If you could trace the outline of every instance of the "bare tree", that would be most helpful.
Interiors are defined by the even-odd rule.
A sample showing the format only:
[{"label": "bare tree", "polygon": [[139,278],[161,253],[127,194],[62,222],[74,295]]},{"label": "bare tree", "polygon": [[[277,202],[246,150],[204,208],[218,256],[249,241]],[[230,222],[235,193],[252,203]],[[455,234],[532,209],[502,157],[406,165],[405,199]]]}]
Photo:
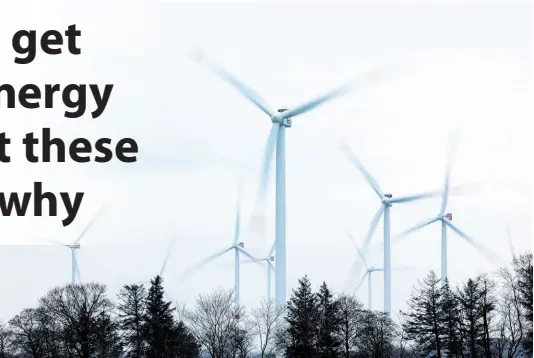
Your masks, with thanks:
[{"label": "bare tree", "polygon": [[523,337],[524,339],[523,315],[519,287],[516,279],[510,270],[502,268],[499,273],[503,282],[503,292],[501,296],[500,309],[499,335],[498,348],[501,352],[501,356],[505,350],[508,358],[512,358],[517,356],[516,354],[520,353]]},{"label": "bare tree", "polygon": [[17,348],[15,354],[20,354],[35,358],[39,358],[45,355],[45,341],[44,328],[39,318],[40,312],[36,309],[31,308],[29,309],[25,309],[19,314],[12,318],[9,323],[12,330],[12,339],[13,345]]},{"label": "bare tree", "polygon": [[351,357],[351,352],[354,351],[354,342],[362,317],[363,305],[355,296],[349,295],[341,294],[337,299],[341,321],[339,332],[339,337],[342,342],[344,356],[347,358]]},{"label": "bare tree", "polygon": [[259,347],[261,355],[261,358],[267,357],[273,354],[276,348],[275,336],[276,334],[276,324],[283,315],[284,313],[284,307],[277,307],[275,303],[270,300],[268,301],[262,300],[259,307],[252,310],[250,323],[252,330],[259,340]]},{"label": "bare tree", "polygon": [[226,353],[232,349],[233,341],[243,319],[244,313],[243,309],[234,307],[234,295],[232,290],[227,290],[219,288],[206,295],[199,295],[196,301],[196,307],[192,310],[187,310],[185,314],[186,320],[189,324],[190,328],[200,345],[208,351],[212,358],[224,358]]},{"label": "bare tree", "polygon": [[2,322],[0,322],[0,358],[6,358],[10,357],[11,342],[12,336],[12,332],[8,327],[7,325]]},{"label": "bare tree", "polygon": [[106,296],[106,286],[98,283],[89,283],[85,284],[67,285],[66,286],[54,288],[44,297],[40,301],[41,306],[46,317],[61,325],[72,352],[70,354],[75,355],[81,358],[89,358],[92,354],[93,346],[92,348],[91,343],[95,335],[98,319],[102,313],[110,312],[113,307],[112,303]]}]

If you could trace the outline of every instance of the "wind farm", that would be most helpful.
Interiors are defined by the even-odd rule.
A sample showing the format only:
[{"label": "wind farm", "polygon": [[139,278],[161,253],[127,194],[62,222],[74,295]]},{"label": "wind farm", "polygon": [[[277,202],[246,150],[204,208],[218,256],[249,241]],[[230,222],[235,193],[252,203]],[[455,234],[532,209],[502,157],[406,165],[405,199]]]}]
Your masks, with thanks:
[{"label": "wind farm", "polygon": [[[103,327],[101,332],[86,339],[96,356],[98,338],[112,336],[142,358],[141,350],[158,342],[156,320],[167,333],[163,347],[182,344],[174,353],[150,353],[155,356],[174,357],[190,342],[196,342],[204,357],[252,357],[299,356],[371,356],[376,349],[391,349],[381,355],[398,358],[404,353],[425,356],[459,338],[463,351],[450,356],[485,355],[490,349],[521,350],[514,335],[518,326],[527,327],[528,305],[517,304],[528,272],[531,243],[530,127],[531,61],[519,27],[529,23],[513,10],[465,10],[444,6],[402,5],[391,11],[382,6],[308,5],[249,5],[245,6],[167,7],[156,16],[148,8],[120,21],[136,21],[135,26],[115,27],[104,20],[91,42],[102,45],[80,56],[116,88],[106,116],[96,121],[79,119],[50,129],[60,138],[134,138],[139,144],[138,163],[77,164],[70,162],[9,167],[12,173],[0,180],[6,191],[20,191],[35,179],[51,190],[85,192],[84,203],[70,226],[61,230],[47,218],[47,199],[42,199],[42,217],[0,217],[5,233],[0,240],[0,286],[6,297],[0,300],[0,334],[4,326],[23,343],[21,323],[64,320],[59,304],[75,302],[77,296],[100,303],[90,327]],[[449,338],[436,342],[416,330],[430,291],[435,297],[437,317],[444,320],[448,311],[461,326],[433,336]],[[491,324],[503,328],[474,339],[467,333],[468,302],[484,305],[492,298]],[[371,331],[393,326],[383,337],[404,337],[372,347]],[[333,317],[350,319],[345,334],[355,337],[340,343],[343,330],[324,335],[337,324]],[[125,43],[115,45],[102,35],[108,29],[126,32]],[[253,353],[240,355],[247,333],[253,334]],[[65,357],[87,348],[60,342]],[[73,65],[56,56],[66,76],[74,76]],[[208,337],[229,341],[222,355]],[[279,348],[265,336],[284,331]],[[34,122],[22,122],[21,132],[35,131]],[[502,34],[489,19],[496,19],[509,30]],[[121,327],[137,321],[137,335]],[[99,209],[107,196],[112,196],[104,211]],[[47,320],[37,321],[39,312],[47,312]],[[141,333],[154,336],[133,342]],[[81,304],[75,314],[85,318]]]}]

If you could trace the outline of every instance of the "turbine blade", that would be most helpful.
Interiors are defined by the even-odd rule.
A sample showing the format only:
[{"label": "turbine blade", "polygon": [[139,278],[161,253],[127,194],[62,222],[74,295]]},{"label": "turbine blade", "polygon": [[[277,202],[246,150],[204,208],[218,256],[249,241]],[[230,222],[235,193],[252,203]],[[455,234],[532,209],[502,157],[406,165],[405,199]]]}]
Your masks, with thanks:
[{"label": "turbine blade", "polygon": [[372,236],[384,211],[384,205],[381,205],[380,207],[373,218],[366,238],[363,244],[362,248],[364,252],[367,252]]},{"label": "turbine blade", "polygon": [[342,96],[363,86],[370,86],[380,82],[386,77],[384,69],[378,67],[367,71],[348,82],[331,90],[325,94],[296,107],[281,113],[282,118],[294,117],[305,113],[329,101]]},{"label": "turbine blade", "polygon": [[230,247],[219,252],[205,259],[199,263],[188,269],[181,275],[181,279],[183,279],[187,276],[196,271],[197,271],[204,266],[218,257],[229,251],[233,249],[233,247]]},{"label": "turbine blade", "polygon": [[352,264],[350,270],[349,270],[347,279],[345,285],[345,291],[349,292],[353,292],[355,287],[357,285],[355,281],[360,275],[363,263],[359,260],[355,259]]},{"label": "turbine blade", "polygon": [[264,259],[257,259],[253,260],[249,259],[250,260],[240,260],[240,263],[245,264],[252,263],[256,263],[261,262],[266,260]]},{"label": "turbine blade", "polygon": [[240,209],[242,190],[241,185],[238,185],[238,190],[237,195],[236,206],[235,227],[233,246],[235,246],[237,243],[239,239],[240,230],[240,226],[241,214]]},{"label": "turbine blade", "polygon": [[346,154],[351,161],[358,169],[364,177],[369,184],[380,198],[382,199],[383,193],[378,184],[378,183],[364,167],[360,161],[356,156],[351,150],[349,146],[345,143],[341,141],[340,146],[341,150]]},{"label": "turbine blade", "polygon": [[483,245],[476,241],[471,237],[466,234],[448,220],[444,220],[445,224],[451,228],[454,231],[461,237],[470,244],[485,257],[489,261],[494,264],[502,261],[502,259],[495,253],[491,250],[487,248]]},{"label": "turbine blade", "polygon": [[163,277],[163,274],[165,270],[173,248],[176,240],[177,239],[173,238],[170,243],[164,260],[161,268],[159,274],[160,277]]},{"label": "turbine blade", "polygon": [[90,228],[94,223],[98,217],[102,214],[107,207],[107,203],[105,203],[99,210],[95,215],[89,222],[73,244],[73,245],[78,243]]},{"label": "turbine blade", "polygon": [[450,179],[450,175],[454,159],[454,155],[456,150],[457,140],[456,135],[452,135],[449,141],[449,145],[447,153],[446,164],[446,168],[444,184],[444,188],[442,196],[442,200],[440,210],[440,215],[445,214],[446,207],[447,207],[449,191]]},{"label": "turbine blade", "polygon": [[41,238],[38,240],[43,241],[56,245],[63,246],[70,246],[59,241],[54,239],[45,238]]},{"label": "turbine blade", "polygon": [[276,272],[275,267],[269,260],[268,262],[267,262],[269,266],[270,266],[272,271],[275,272]]},{"label": "turbine blade", "polygon": [[506,228],[507,238],[509,246],[510,251],[513,259],[515,260],[516,256],[514,247],[511,233],[510,228],[508,224],[506,224]]},{"label": "turbine blade", "polygon": [[238,250],[251,260],[259,262],[259,261],[263,261],[262,260],[255,257],[250,254],[245,250],[240,247],[237,247]]},{"label": "turbine blade", "polygon": [[405,203],[419,200],[427,198],[436,197],[443,193],[440,191],[431,191],[433,192],[428,192],[401,197],[393,198],[389,200],[392,203]]},{"label": "turbine blade", "polygon": [[406,236],[411,233],[416,231],[437,221],[441,219],[438,217],[434,217],[436,218],[429,219],[422,222],[402,232],[394,237],[394,241],[396,242],[400,239]]},{"label": "turbine blade", "polygon": [[362,277],[354,292],[357,293],[357,292],[363,283],[369,272],[370,271],[366,271],[364,275]]},{"label": "turbine blade", "polygon": [[275,241],[274,239],[273,244],[269,252],[268,257],[271,257],[273,254],[275,250],[276,246],[276,239]]},{"label": "turbine blade", "polygon": [[198,64],[202,65],[211,71],[224,81],[231,85],[239,92],[258,107],[264,112],[271,117],[275,114],[257,92],[252,89],[239,80],[234,76],[224,69],[212,59],[208,57],[204,51],[200,48],[196,48],[191,51],[190,56],[191,59]]},{"label": "turbine blade", "polygon": [[260,180],[256,201],[254,207],[250,226],[250,230],[262,233],[264,233],[265,222],[266,198],[269,180],[269,176],[277,139],[279,131],[279,123],[273,123],[270,134],[266,143],[263,161],[261,169],[262,170]]},{"label": "turbine blade", "polygon": [[352,235],[350,234],[348,234],[348,236],[350,240],[353,244],[356,250],[364,265],[367,270],[368,268],[368,266],[365,258],[363,254],[357,245]]}]

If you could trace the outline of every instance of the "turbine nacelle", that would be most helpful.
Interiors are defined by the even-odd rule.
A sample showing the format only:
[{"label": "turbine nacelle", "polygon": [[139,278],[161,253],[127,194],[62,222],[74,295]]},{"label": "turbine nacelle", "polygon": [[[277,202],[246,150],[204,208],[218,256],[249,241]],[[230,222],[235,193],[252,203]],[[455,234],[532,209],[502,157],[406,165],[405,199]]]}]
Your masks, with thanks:
[{"label": "turbine nacelle", "polygon": [[386,205],[391,206],[391,202],[392,194],[387,193],[386,195],[385,193],[381,201],[382,203],[382,204]]},{"label": "turbine nacelle", "polygon": [[286,127],[291,127],[292,125],[292,119],[290,118],[286,118],[281,114],[289,109],[286,108],[281,108],[277,110],[277,112],[270,117],[273,124],[282,124]]}]

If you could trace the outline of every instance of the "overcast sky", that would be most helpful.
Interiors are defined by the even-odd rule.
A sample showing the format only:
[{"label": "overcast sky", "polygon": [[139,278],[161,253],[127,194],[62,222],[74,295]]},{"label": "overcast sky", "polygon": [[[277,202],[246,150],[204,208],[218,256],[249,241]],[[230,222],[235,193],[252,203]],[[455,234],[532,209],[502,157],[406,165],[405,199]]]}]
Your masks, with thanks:
[{"label": "overcast sky", "polygon": [[[83,281],[95,280],[107,284],[113,297],[123,284],[149,279],[159,271],[171,239],[176,241],[164,277],[167,291],[174,299],[193,305],[195,296],[218,286],[233,288],[233,255],[229,253],[180,283],[179,277],[190,265],[232,244],[237,180],[244,184],[243,222],[249,222],[263,150],[271,123],[265,114],[220,80],[188,59],[188,50],[197,45],[263,96],[273,108],[295,106],[326,91],[375,63],[389,63],[405,70],[381,85],[362,89],[295,119],[286,135],[288,295],[305,273],[316,287],[324,280],[337,292],[353,290],[358,277],[347,278],[356,253],[345,232],[349,231],[361,242],[380,203],[375,193],[337,148],[339,138],[345,139],[385,190],[399,196],[442,187],[449,130],[462,133],[451,179],[453,185],[481,180],[488,182],[484,189],[465,197],[450,198],[448,208],[456,225],[509,261],[510,255],[504,227],[509,223],[516,252],[531,247],[532,190],[531,186],[532,10],[528,3],[434,2],[192,4],[141,2],[43,5],[37,2],[16,2],[0,12],[0,63],[3,82],[15,85],[57,83],[116,84],[107,108],[101,118],[64,119],[61,101],[51,110],[5,109],[1,98],[3,130],[12,136],[12,163],[1,165],[0,186],[5,193],[31,191],[33,181],[42,181],[45,191],[85,191],[81,212],[72,225],[62,229],[59,217],[0,217],[0,320],[7,320],[23,308],[32,306],[47,290],[70,280],[70,252],[63,246],[39,246],[39,237],[71,243],[106,199],[111,198],[110,206],[82,240],[78,256]],[[134,137],[139,145],[139,163],[25,164],[20,138],[30,130],[39,133],[44,125],[65,139],[111,137],[115,142],[124,137]],[[392,266],[413,268],[392,273],[392,310],[403,309],[415,282],[433,268],[439,275],[441,227],[435,223],[392,247]],[[61,30],[74,23],[82,30],[80,56],[39,54],[31,65],[14,65],[10,38],[18,29]],[[449,279],[458,284],[479,273],[497,270],[457,235],[449,232]],[[394,205],[391,211],[392,235],[439,212],[439,198],[405,205]],[[255,306],[266,293],[266,267],[242,264],[241,297],[244,306]],[[261,238],[242,230],[245,247],[257,255],[265,255],[274,238],[274,180],[270,183],[267,237]],[[373,276],[373,307],[383,308],[382,274]],[[377,268],[383,265],[380,251],[367,259]],[[377,245],[382,239],[381,223],[372,240]],[[367,305],[366,284],[357,293]]]}]

